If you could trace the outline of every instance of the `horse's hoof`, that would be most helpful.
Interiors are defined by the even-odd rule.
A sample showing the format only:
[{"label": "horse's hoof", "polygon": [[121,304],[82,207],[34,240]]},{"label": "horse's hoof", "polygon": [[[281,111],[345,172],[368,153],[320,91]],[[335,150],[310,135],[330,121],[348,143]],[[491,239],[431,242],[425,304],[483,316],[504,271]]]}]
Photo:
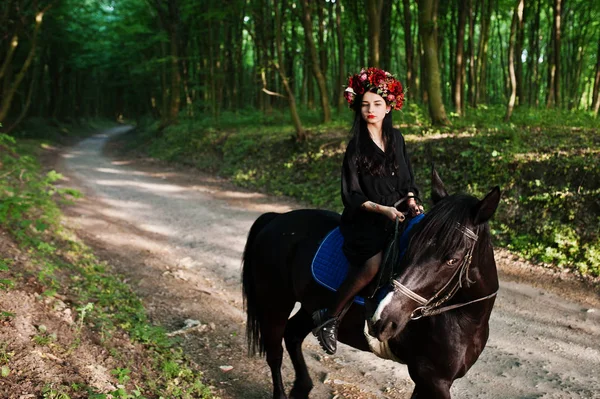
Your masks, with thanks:
[{"label": "horse's hoof", "polygon": [[300,388],[294,386],[290,392],[289,397],[291,399],[307,399],[309,398],[309,394],[312,389],[312,384],[310,387]]}]

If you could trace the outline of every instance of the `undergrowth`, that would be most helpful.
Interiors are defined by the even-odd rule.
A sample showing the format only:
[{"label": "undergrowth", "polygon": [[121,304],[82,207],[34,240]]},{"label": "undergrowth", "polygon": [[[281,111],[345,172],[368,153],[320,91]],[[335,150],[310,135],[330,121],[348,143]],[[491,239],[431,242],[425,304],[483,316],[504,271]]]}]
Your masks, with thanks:
[{"label": "undergrowth", "polygon": [[[585,275],[600,276],[600,133],[597,119],[589,113],[550,110],[516,109],[511,123],[503,123],[504,107],[484,107],[469,109],[465,118],[451,117],[453,124],[450,128],[437,128],[427,125],[425,110],[413,104],[395,116],[395,121],[405,136],[415,172],[425,201],[430,185],[430,165],[434,163],[450,192],[463,191],[482,198],[495,184],[501,187],[503,200],[492,223],[497,245],[505,247],[531,260],[553,267],[574,269]],[[138,128],[130,145],[147,151],[151,156],[173,162],[188,164],[229,178],[236,184],[294,197],[316,206],[341,211],[340,190],[340,169],[352,116],[347,110],[328,125],[319,124],[317,112],[304,110],[302,117],[309,132],[309,141],[298,143],[286,112],[274,112],[268,115],[254,111],[244,111],[236,114],[224,113],[218,119],[203,116],[184,120],[158,133],[156,123],[149,121]]]}]

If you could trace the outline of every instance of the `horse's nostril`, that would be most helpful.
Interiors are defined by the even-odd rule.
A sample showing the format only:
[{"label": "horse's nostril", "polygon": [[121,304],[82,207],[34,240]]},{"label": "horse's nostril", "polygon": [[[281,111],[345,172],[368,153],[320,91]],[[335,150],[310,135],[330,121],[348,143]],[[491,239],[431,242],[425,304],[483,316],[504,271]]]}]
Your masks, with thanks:
[{"label": "horse's nostril", "polygon": [[394,330],[394,331],[398,328],[398,324],[396,322],[392,322],[391,324],[392,326],[392,330]]}]

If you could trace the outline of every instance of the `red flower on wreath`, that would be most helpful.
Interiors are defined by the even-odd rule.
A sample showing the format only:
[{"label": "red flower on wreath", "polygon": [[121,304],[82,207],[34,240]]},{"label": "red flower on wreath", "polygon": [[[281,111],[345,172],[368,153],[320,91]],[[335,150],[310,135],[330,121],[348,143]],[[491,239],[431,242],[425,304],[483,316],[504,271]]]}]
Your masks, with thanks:
[{"label": "red flower on wreath", "polygon": [[348,86],[345,90],[344,95],[350,107],[353,106],[356,96],[364,94],[367,91],[372,91],[382,96],[388,105],[395,110],[401,110],[404,100],[404,90],[401,82],[390,73],[381,69],[370,67],[372,68],[364,68],[357,74],[350,76],[348,80]]}]

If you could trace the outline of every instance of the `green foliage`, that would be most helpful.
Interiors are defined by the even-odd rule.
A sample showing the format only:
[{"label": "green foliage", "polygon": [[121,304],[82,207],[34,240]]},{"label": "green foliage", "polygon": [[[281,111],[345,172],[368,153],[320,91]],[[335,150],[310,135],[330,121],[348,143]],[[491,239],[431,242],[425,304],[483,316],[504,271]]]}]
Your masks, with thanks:
[{"label": "green foliage", "polygon": [[[4,272],[9,271],[9,266],[12,264],[13,260],[11,259],[4,259],[0,258],[0,273]],[[6,279],[0,278],[0,289],[7,289],[12,287],[13,285],[13,281],[9,279]]]},{"label": "green foliage", "polygon": [[61,386],[61,387],[56,388],[55,389],[54,384],[49,384],[42,389],[42,398],[47,399],[70,399],[70,396],[66,393],[65,392],[66,388]]}]

